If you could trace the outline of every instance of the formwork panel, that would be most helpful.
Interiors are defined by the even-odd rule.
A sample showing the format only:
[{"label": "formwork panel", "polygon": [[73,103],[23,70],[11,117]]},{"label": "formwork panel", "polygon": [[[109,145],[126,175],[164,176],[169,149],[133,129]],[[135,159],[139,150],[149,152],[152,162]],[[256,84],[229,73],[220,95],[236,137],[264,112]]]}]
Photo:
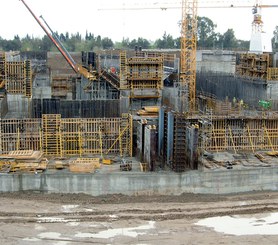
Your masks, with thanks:
[{"label": "formwork panel", "polygon": [[30,60],[25,60],[27,61],[19,61],[5,62],[5,87],[8,93],[13,94],[22,94],[30,98],[32,95],[32,77],[31,64]]},{"label": "formwork panel", "polygon": [[46,155],[62,155],[61,142],[61,115],[59,114],[44,114],[42,117],[42,132],[43,130],[42,144],[43,150]]},{"label": "formwork panel", "polygon": [[2,153],[7,153],[13,150],[40,150],[41,146],[40,141],[40,128],[41,124],[40,119],[10,119],[6,120],[1,120],[1,149]]},{"label": "formwork panel", "polygon": [[60,156],[98,154],[107,154],[112,153],[129,156],[132,156],[132,117],[128,114],[120,118],[61,118],[61,114],[44,114],[41,119],[12,119],[0,121],[0,145],[2,153],[6,153],[15,150],[42,150],[47,155]]},{"label": "formwork panel", "polygon": [[239,152],[249,151],[272,150],[278,150],[278,118],[272,119],[262,119],[256,118],[252,119],[248,118],[228,119],[220,119],[214,118],[212,128],[212,137],[210,146],[208,146],[206,150],[211,151],[232,151],[236,153]]}]

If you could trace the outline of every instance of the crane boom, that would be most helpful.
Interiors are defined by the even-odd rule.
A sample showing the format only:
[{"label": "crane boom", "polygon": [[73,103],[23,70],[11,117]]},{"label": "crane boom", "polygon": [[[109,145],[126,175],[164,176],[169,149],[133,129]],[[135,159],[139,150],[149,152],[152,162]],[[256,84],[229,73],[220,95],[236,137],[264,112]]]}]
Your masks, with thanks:
[{"label": "crane boom", "polygon": [[81,65],[75,62],[71,56],[64,47],[59,39],[48,25],[43,18],[42,18],[46,25],[49,29],[52,34],[52,36],[47,29],[26,3],[25,0],[20,0],[25,6],[37,22],[44,31],[48,37],[49,37],[52,42],[57,48],[62,55],[66,60],[67,62],[76,73],[80,74],[86,78],[91,81],[97,79],[96,76],[96,71],[91,72],[89,71]]},{"label": "crane boom", "polygon": [[[163,4],[160,6],[155,5],[153,6],[132,6],[132,5],[124,7],[120,7],[110,8],[112,7],[104,8],[99,8],[98,11],[106,11],[125,10],[136,10],[134,11],[141,10],[161,10],[180,9],[181,7],[181,5],[163,5]],[[230,4],[226,5],[200,5],[199,4],[198,9],[216,9],[235,8],[245,8],[256,7],[253,5],[241,5]],[[278,5],[273,5],[260,4],[262,5],[257,5],[257,7],[262,8],[269,8],[278,7]]]},{"label": "crane boom", "polygon": [[20,0],[25,6],[34,18],[44,31],[46,34],[57,48],[59,51],[63,56],[75,72],[77,73],[79,71],[76,68],[75,64],[70,60],[64,51],[59,45],[57,42],[52,36],[41,22],[37,17],[26,3],[24,0]]},{"label": "crane boom", "polygon": [[51,28],[43,17],[42,14],[40,17],[43,21],[50,31],[52,35],[52,36],[60,46],[63,50],[74,65],[76,65],[76,63],[72,57],[68,52],[62,43],[59,38],[56,34]]}]

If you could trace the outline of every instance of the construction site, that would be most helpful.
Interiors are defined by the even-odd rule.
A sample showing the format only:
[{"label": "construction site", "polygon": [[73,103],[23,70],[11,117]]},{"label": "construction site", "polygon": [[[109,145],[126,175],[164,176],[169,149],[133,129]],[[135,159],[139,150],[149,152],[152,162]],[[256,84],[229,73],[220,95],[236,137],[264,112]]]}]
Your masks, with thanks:
[{"label": "construction site", "polygon": [[[252,32],[249,51],[210,50],[200,50],[196,47],[198,0],[182,0],[181,5],[181,48],[177,50],[149,50],[137,47],[133,50],[109,50],[69,52],[43,18],[38,18],[24,0],[19,1],[30,14],[57,48],[57,52],[0,52],[0,192],[1,196],[0,219],[0,243],[7,244],[120,244],[215,244],[216,239],[221,244],[277,244],[278,159],[278,54],[272,50],[271,42],[264,37],[261,9],[278,5],[263,5],[260,0],[249,6],[253,13]],[[241,226],[247,219],[252,229]]]}]

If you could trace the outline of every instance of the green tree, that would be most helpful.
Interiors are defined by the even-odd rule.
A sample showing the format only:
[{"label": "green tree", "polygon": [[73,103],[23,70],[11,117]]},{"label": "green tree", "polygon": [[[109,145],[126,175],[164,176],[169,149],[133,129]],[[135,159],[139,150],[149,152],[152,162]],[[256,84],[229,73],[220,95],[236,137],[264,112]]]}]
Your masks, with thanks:
[{"label": "green tree", "polygon": [[[49,51],[54,48],[54,45],[51,41],[48,36],[44,35],[41,41],[41,43],[40,47],[42,51]],[[60,38],[60,40],[63,42],[61,39],[61,35]]]},{"label": "green tree", "polygon": [[162,39],[159,39],[155,41],[155,47],[157,48],[164,49],[171,48],[175,48],[175,42],[172,36],[168,34],[167,36],[166,31],[163,35]]},{"label": "green tree", "polygon": [[216,25],[214,24],[212,20],[206,17],[198,17],[197,20],[198,20],[197,39],[197,43],[198,47],[205,47],[209,48],[214,47],[217,38],[217,34],[215,32]]},{"label": "green tree", "polygon": [[109,38],[107,37],[103,38],[101,41],[101,45],[103,49],[111,49],[114,45],[113,41]]},{"label": "green tree", "polygon": [[224,49],[235,48],[237,47],[237,41],[235,36],[234,31],[233,29],[228,29],[223,35],[223,47]]}]

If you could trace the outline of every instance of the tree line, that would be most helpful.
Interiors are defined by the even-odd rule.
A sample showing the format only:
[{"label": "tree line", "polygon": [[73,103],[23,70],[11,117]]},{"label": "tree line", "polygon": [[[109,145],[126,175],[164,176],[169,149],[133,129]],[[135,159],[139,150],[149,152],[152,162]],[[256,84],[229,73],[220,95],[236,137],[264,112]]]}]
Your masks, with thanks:
[{"label": "tree line", "polygon": [[[180,37],[174,38],[171,34],[164,33],[162,37],[154,41],[148,40],[142,37],[135,39],[123,38],[121,42],[114,42],[108,37],[102,37],[99,35],[95,35],[90,32],[86,32],[85,36],[83,36],[79,33],[71,34],[67,32],[65,33],[55,33],[69,52],[74,52],[104,49],[134,49],[136,46],[145,49],[153,48],[154,49],[180,49]],[[212,20],[206,17],[198,17],[197,46],[200,49],[232,49],[249,50],[249,41],[236,39],[234,29],[228,29],[225,33],[221,34],[215,31],[216,27]],[[16,34],[12,40],[7,40],[0,37],[0,50],[7,51],[56,51],[56,48],[46,35],[41,38],[33,37],[26,35],[25,37],[21,38]],[[278,27],[277,25],[272,35],[274,35],[272,40],[274,48],[278,49]]]}]

